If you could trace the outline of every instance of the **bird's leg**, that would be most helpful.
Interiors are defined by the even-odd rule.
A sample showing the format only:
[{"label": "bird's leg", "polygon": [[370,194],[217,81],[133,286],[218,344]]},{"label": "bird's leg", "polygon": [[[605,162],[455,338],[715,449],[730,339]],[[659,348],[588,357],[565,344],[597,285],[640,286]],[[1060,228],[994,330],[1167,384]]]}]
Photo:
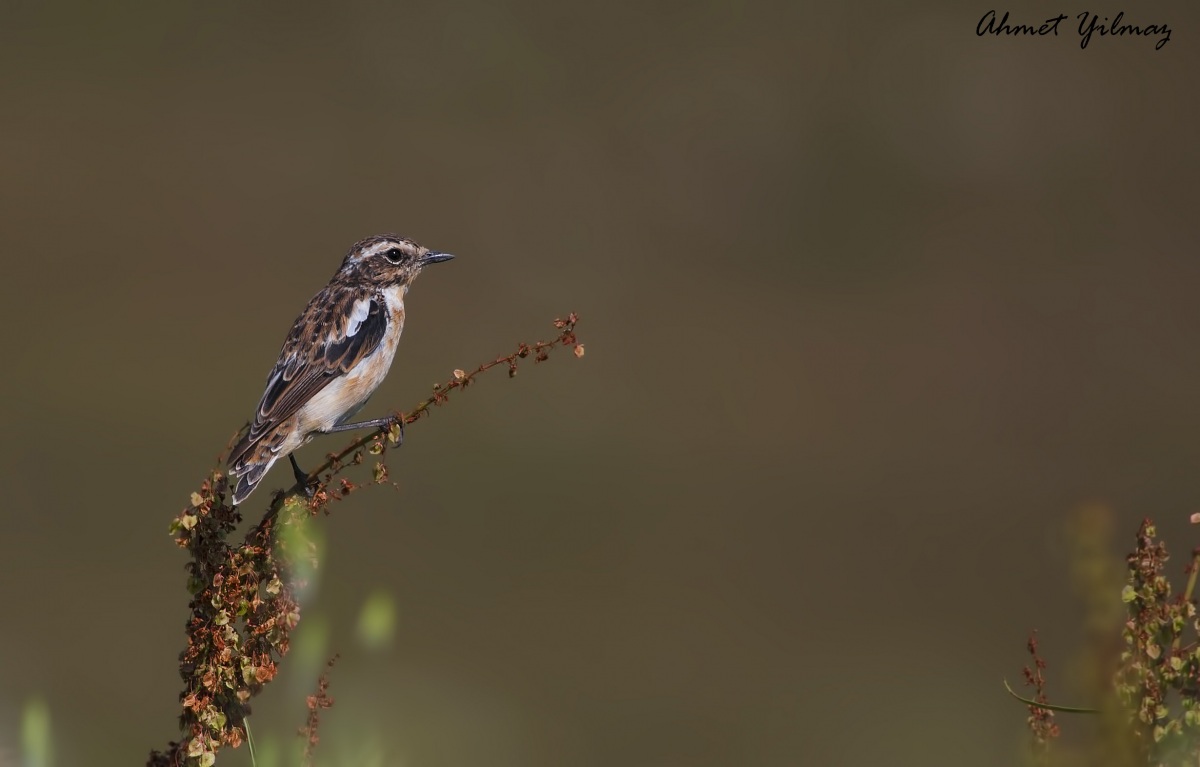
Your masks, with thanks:
[{"label": "bird's leg", "polygon": [[378,428],[388,430],[394,425],[399,425],[399,435],[397,441],[397,446],[403,445],[405,425],[403,418],[396,415],[353,423],[337,425],[321,429],[322,433],[328,434],[364,428]]},{"label": "bird's leg", "polygon": [[331,426],[321,429],[320,432],[326,434],[354,430],[362,428],[379,428],[390,427],[397,420],[395,416],[390,416],[386,417],[364,421]]},{"label": "bird's leg", "polygon": [[306,497],[312,498],[312,492],[309,486],[309,479],[308,474],[299,467],[295,459],[293,454],[289,454],[289,459],[291,463],[295,478],[297,482],[297,486]]}]

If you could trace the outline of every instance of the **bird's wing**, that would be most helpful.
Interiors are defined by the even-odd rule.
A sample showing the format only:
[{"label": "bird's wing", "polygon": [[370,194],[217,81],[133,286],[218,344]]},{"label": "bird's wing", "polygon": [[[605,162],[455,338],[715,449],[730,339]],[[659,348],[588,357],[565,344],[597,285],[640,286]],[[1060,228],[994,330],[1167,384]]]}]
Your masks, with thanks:
[{"label": "bird's wing", "polygon": [[293,326],[281,350],[279,359],[268,377],[267,384],[250,429],[230,454],[229,465],[235,468],[250,449],[279,425],[296,414],[309,400],[333,380],[344,374],[377,349],[385,335],[390,320],[381,296],[343,289],[336,292],[327,289],[315,296]]}]

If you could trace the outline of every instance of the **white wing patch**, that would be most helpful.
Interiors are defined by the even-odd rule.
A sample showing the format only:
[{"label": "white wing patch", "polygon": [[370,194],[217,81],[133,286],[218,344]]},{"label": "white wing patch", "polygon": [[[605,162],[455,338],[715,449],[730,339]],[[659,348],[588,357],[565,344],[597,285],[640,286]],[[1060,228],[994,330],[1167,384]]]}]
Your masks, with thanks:
[{"label": "white wing patch", "polygon": [[368,297],[356,301],[349,316],[346,333],[346,337],[352,337],[357,333],[362,324],[368,317],[372,299]]}]

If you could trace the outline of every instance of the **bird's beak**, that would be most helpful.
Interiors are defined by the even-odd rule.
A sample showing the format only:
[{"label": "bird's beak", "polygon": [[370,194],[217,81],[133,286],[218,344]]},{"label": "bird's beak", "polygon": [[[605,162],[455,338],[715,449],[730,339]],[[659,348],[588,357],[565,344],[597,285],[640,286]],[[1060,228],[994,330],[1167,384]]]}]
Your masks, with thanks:
[{"label": "bird's beak", "polygon": [[430,252],[419,261],[422,268],[430,264],[442,262],[450,260],[454,258],[452,254],[440,252]]}]

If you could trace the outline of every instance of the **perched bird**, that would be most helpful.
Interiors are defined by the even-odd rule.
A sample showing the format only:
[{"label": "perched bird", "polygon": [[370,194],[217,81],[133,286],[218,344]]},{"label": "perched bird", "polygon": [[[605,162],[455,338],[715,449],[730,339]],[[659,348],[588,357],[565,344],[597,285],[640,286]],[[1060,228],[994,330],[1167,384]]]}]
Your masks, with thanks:
[{"label": "perched bird", "polygon": [[453,259],[453,255],[429,250],[402,236],[379,235],[356,242],[327,286],[315,295],[295,322],[282,347],[279,358],[271,372],[250,429],[233,448],[228,461],[231,475],[238,480],[233,495],[234,505],[245,501],[277,459],[288,456],[298,483],[303,487],[308,479],[291,454],[317,434],[391,425],[392,417],[349,423],[384,379],[392,363],[405,319],[404,296],[424,266]]}]

